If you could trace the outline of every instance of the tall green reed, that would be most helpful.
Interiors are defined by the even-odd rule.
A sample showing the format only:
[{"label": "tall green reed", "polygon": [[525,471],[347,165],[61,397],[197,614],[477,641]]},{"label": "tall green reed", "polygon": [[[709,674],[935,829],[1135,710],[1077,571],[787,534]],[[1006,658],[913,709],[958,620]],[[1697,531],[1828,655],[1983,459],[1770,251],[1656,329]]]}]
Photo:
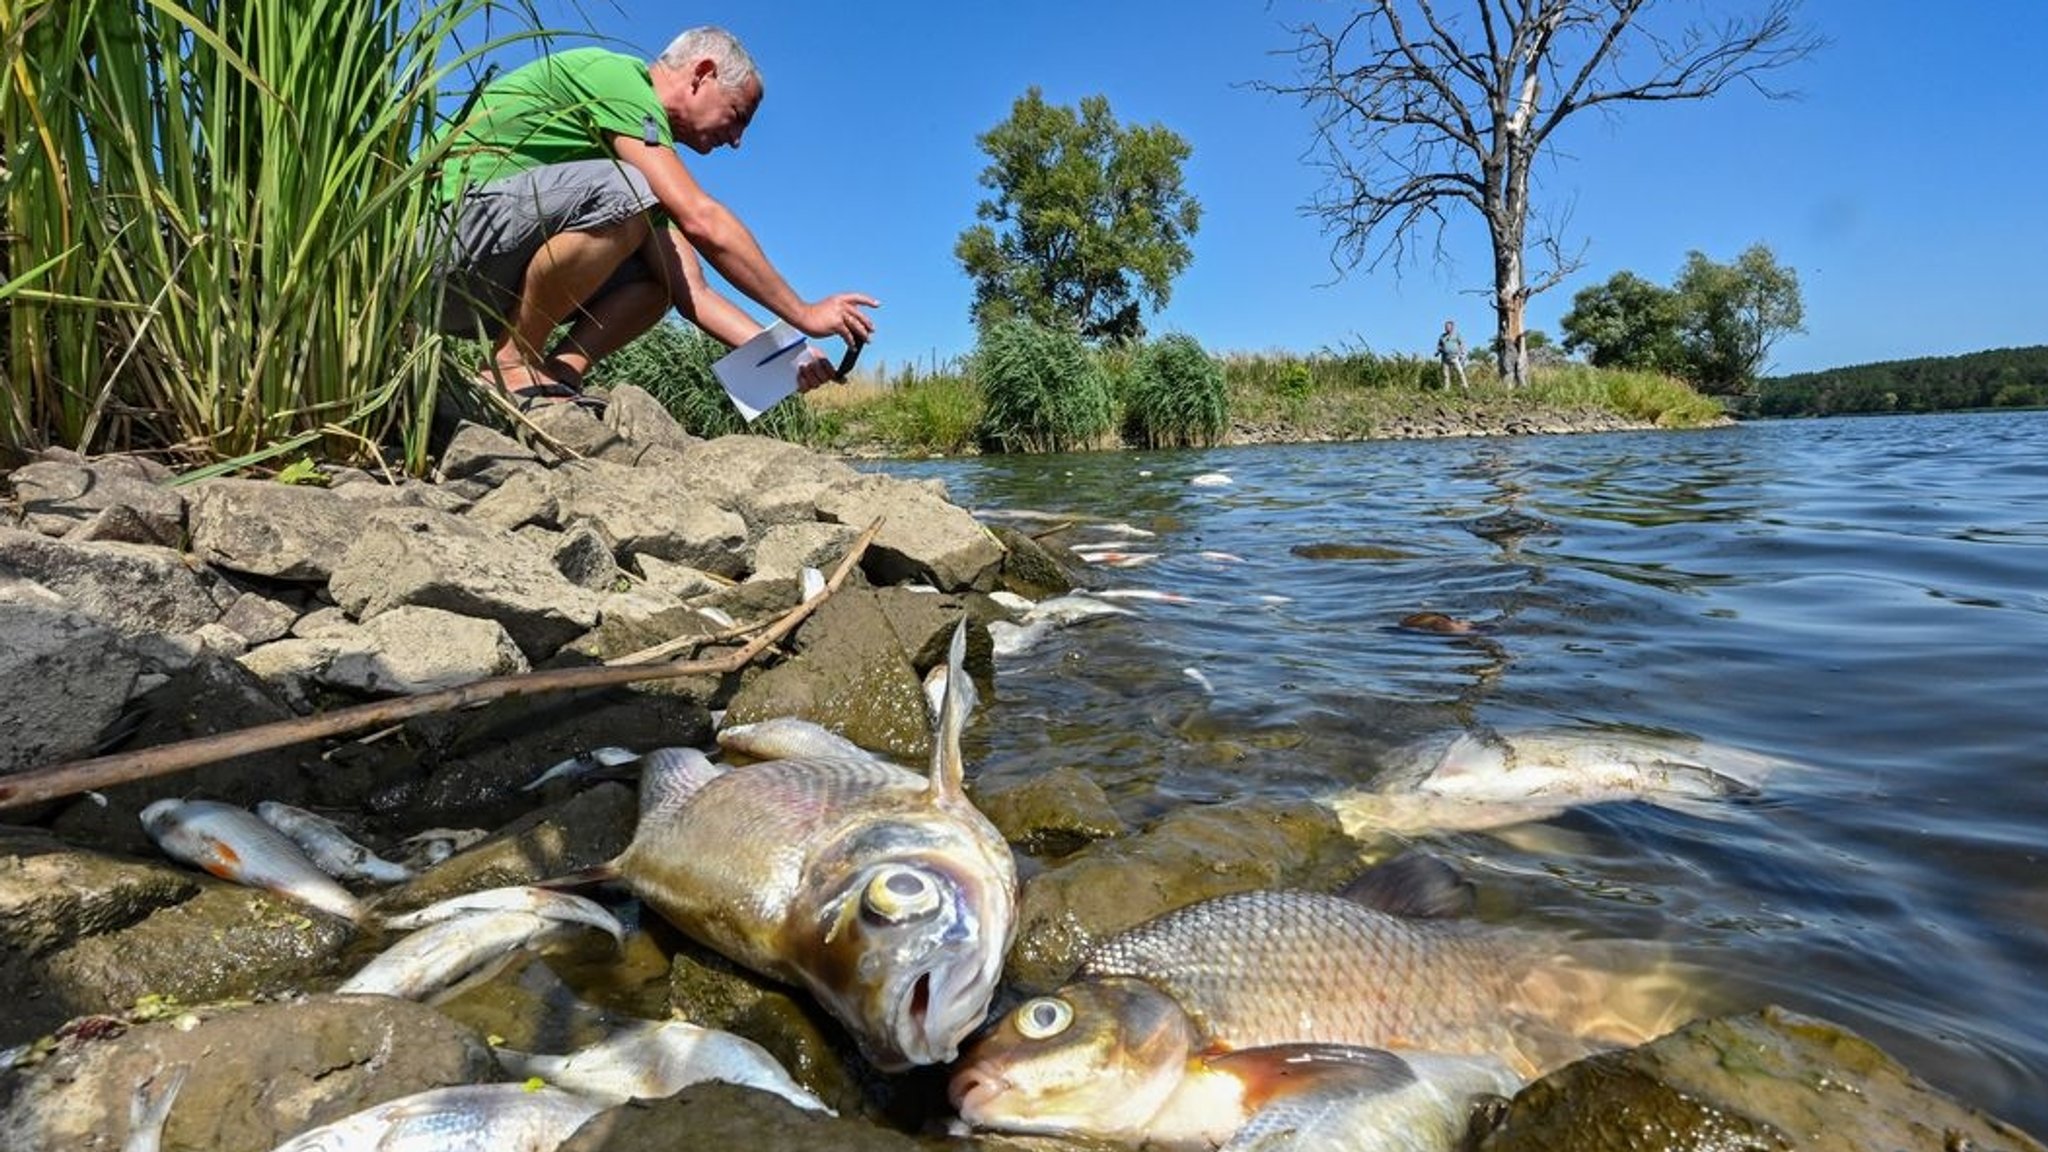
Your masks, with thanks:
[{"label": "tall green reed", "polygon": [[1126,442],[1143,447],[1211,446],[1218,442],[1228,425],[1229,408],[1223,370],[1190,335],[1172,334],[1147,344],[1138,354],[1123,391],[1123,437]]},{"label": "tall green reed", "polygon": [[86,451],[152,450],[185,464],[254,460],[323,439],[330,453],[349,458],[397,439],[409,470],[422,470],[437,383],[439,342],[418,325],[429,298],[431,255],[417,240],[433,211],[433,150],[416,151],[494,40],[465,50],[458,37],[513,5],[493,0],[0,0],[0,42],[15,65],[0,82],[0,140],[10,144],[0,198],[4,269],[39,269],[0,301],[0,366],[11,386],[1,436],[10,448],[66,445]]},{"label": "tall green reed", "polygon": [[984,449],[1007,452],[1063,451],[1094,446],[1113,429],[1114,416],[1107,375],[1099,359],[1092,355],[1076,333],[1011,319],[985,329],[974,357],[974,374],[985,401],[979,438]]}]

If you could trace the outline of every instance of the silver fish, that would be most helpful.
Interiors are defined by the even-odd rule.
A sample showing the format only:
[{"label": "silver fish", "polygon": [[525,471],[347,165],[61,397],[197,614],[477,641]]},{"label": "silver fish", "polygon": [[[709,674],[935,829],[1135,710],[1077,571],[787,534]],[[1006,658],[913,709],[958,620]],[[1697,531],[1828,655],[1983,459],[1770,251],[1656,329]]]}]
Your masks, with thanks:
[{"label": "silver fish", "polygon": [[1015,929],[1016,872],[1009,846],[965,796],[960,736],[965,719],[964,620],[949,649],[949,684],[928,777],[865,754],[770,760],[671,785],[643,781],[643,813],[632,843],[610,866],[645,902],[678,928],[748,968],[806,989],[853,1034],[872,1063],[888,1071],[948,1060],[985,1015]]},{"label": "silver fish", "polygon": [[297,845],[246,809],[218,802],[165,799],[149,804],[140,815],[142,826],[168,856],[235,883],[266,889],[352,921],[360,921],[365,913],[360,901],[315,865]]},{"label": "silver fish", "polygon": [[460,829],[434,828],[413,834],[402,841],[407,857],[427,866],[441,863],[461,851],[485,839],[490,833],[485,829]]},{"label": "silver fish", "polygon": [[337,993],[384,995],[415,1000],[443,990],[456,981],[508,955],[512,951],[574,926],[595,927],[621,939],[624,930],[611,915],[589,901],[584,901],[594,912],[570,904],[545,905],[533,911],[517,910],[468,912],[428,924],[384,951],[338,987]]},{"label": "silver fish", "polygon": [[523,786],[521,791],[531,791],[539,788],[551,780],[580,777],[601,769],[629,763],[639,758],[638,754],[628,749],[614,746],[602,746],[560,761]]},{"label": "silver fish", "polygon": [[254,808],[258,817],[296,843],[321,871],[338,880],[358,879],[383,884],[399,883],[412,878],[413,872],[405,866],[383,859],[367,847],[355,841],[335,822],[306,810],[277,801],[262,801]]},{"label": "silver fish", "polygon": [[1136,615],[1133,611],[1091,596],[1077,593],[1069,593],[1040,601],[1024,612],[1025,623],[1044,620],[1063,626],[1098,617],[1112,615]]},{"label": "silver fish", "polygon": [[838,733],[811,721],[792,716],[775,718],[719,730],[716,739],[722,749],[758,760],[816,758],[866,757],[873,755]]},{"label": "silver fish", "polygon": [[1713,801],[1757,794],[1766,778],[1790,762],[1744,749],[1705,741],[1622,732],[1540,728],[1479,734],[1460,732],[1426,739],[1395,751],[1374,790],[1341,793],[1325,801],[1354,836],[1370,832],[1477,831],[1548,818],[1574,807],[1615,801],[1638,800],[1703,816],[1714,816]]},{"label": "silver fish", "polygon": [[1032,649],[1053,631],[1053,624],[1047,620],[1040,620],[1021,625],[1007,621],[997,620],[989,623],[988,627],[992,640],[993,656],[1004,658],[1019,655]]},{"label": "silver fish", "polygon": [[616,917],[593,900],[573,893],[535,886],[524,885],[484,889],[447,898],[409,913],[384,917],[382,923],[388,929],[409,931],[472,914],[492,912],[525,912],[566,923],[578,923],[610,933],[616,941],[623,943],[623,929]]},{"label": "silver fish", "polygon": [[299,1134],[278,1146],[272,1152],[553,1152],[606,1104],[559,1088],[511,1083],[494,1083],[439,1088],[388,1101]]},{"label": "silver fish", "polygon": [[820,1099],[796,1082],[764,1048],[739,1036],[678,1020],[633,1022],[615,1027],[604,1039],[565,1055],[533,1054],[505,1048],[493,1048],[501,1066],[514,1076],[537,1078],[613,1105],[632,1099],[663,1099],[694,1083],[717,1081],[768,1091],[806,1110],[833,1112]]}]

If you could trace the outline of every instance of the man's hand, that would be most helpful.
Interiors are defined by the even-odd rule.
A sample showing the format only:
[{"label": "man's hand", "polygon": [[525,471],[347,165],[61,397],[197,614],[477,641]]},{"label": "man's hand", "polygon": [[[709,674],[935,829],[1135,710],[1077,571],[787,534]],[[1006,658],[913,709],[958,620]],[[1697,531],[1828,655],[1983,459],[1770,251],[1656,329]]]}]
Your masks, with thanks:
[{"label": "man's hand", "polygon": [[791,318],[793,323],[807,335],[817,338],[837,337],[850,344],[863,344],[871,340],[874,330],[874,321],[862,309],[879,307],[879,301],[860,293],[840,293],[803,306],[800,316]]},{"label": "man's hand", "polygon": [[835,364],[831,358],[815,347],[806,349],[798,371],[797,386],[799,393],[806,393],[833,381],[836,377]]}]

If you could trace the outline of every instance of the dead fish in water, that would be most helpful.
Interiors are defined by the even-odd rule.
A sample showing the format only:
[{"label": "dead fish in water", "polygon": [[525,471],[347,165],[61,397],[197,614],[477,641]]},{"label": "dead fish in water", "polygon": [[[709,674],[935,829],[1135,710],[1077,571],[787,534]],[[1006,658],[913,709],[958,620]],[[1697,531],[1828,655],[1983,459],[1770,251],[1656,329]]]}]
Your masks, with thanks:
[{"label": "dead fish in water", "polygon": [[1154,589],[1137,588],[1097,589],[1092,595],[1105,599],[1122,599],[1139,600],[1180,605],[1193,605],[1207,602],[1183,594]]},{"label": "dead fish in water", "polygon": [[447,918],[426,920],[426,925],[384,951],[336,988],[336,993],[378,995],[415,999],[432,995],[523,947],[577,926],[599,929],[622,941],[624,930],[615,917],[591,900],[555,891],[529,908],[509,907],[499,910],[446,910]]},{"label": "dead fish in water", "polygon": [[761,1046],[736,1035],[677,1020],[639,1021],[615,1027],[604,1039],[565,1055],[532,1054],[504,1048],[492,1048],[502,1067],[518,1078],[534,1077],[612,1105],[633,1099],[663,1099],[694,1083],[717,1081],[768,1091],[801,1108],[829,1113],[833,1110],[800,1084]]},{"label": "dead fish in water", "polygon": [[1190,486],[1201,487],[1218,487],[1231,485],[1234,481],[1227,473],[1219,472],[1212,472],[1199,474],[1190,478],[1187,482]]},{"label": "dead fish in water", "polygon": [[608,1107],[602,1102],[558,1088],[512,1083],[491,1083],[439,1088],[391,1100],[299,1134],[276,1148],[272,1152],[553,1152],[586,1122]]},{"label": "dead fish in water", "polygon": [[139,816],[146,831],[166,854],[225,880],[275,892],[352,921],[360,921],[365,913],[361,902],[313,863],[297,844],[244,808],[213,801],[164,799],[148,805]]},{"label": "dead fish in water", "polygon": [[523,786],[521,791],[532,791],[555,779],[576,778],[604,769],[630,763],[639,758],[639,754],[624,748],[613,746],[603,746],[560,761]]},{"label": "dead fish in water", "polygon": [[965,622],[955,630],[948,656],[949,684],[928,777],[867,755],[771,760],[673,784],[643,782],[643,812],[632,843],[616,860],[586,877],[621,876],[642,899],[678,928],[750,969],[806,989],[853,1034],[872,1063],[887,1071],[949,1060],[985,1015],[1015,929],[1016,871],[1007,843],[965,796],[960,736],[965,720]]},{"label": "dead fish in water", "polygon": [[988,628],[992,641],[992,653],[995,657],[1004,658],[1020,655],[1031,650],[1053,631],[1054,625],[1050,620],[1038,620],[1023,625],[997,619],[989,623]]},{"label": "dead fish in water", "polygon": [[461,851],[485,839],[489,833],[487,829],[460,829],[434,828],[415,833],[401,842],[407,858],[426,866],[441,863]]},{"label": "dead fish in water", "polygon": [[122,1152],[159,1152],[171,1108],[189,1073],[190,1065],[181,1063],[155,1075],[137,1087],[130,1101],[129,1134],[122,1147]]},{"label": "dead fish in water", "polygon": [[949,1084],[949,1095],[963,1120],[980,1129],[1113,1140],[1163,1149],[1294,1149],[1303,1152],[1448,1152],[1465,1133],[1476,1098],[1513,1092],[1522,1081],[1498,1059],[1327,1045],[1286,1044],[1225,1051],[1210,1050],[1193,1020],[1172,999],[1140,980],[1112,979],[1070,986],[1056,995],[1027,1001],[974,1045]]},{"label": "dead fish in water", "polygon": [[1084,594],[1070,593],[1049,598],[1032,605],[1024,612],[1023,622],[1027,624],[1043,620],[1060,626],[1064,626],[1099,617],[1115,615],[1131,616],[1136,615],[1134,611]]},{"label": "dead fish in water", "polygon": [[1767,777],[1790,762],[1744,749],[1704,741],[1621,732],[1544,728],[1476,734],[1462,732],[1423,740],[1394,752],[1374,791],[1346,792],[1325,800],[1352,835],[1367,831],[1474,831],[1545,819],[1576,806],[1635,799],[1701,816],[1717,816],[1712,801],[1756,795]]},{"label": "dead fish in water", "polygon": [[413,872],[405,866],[386,860],[353,839],[335,822],[306,810],[277,801],[263,801],[256,805],[255,812],[258,817],[297,844],[317,867],[336,880],[358,879],[381,884],[399,883],[412,878]]}]

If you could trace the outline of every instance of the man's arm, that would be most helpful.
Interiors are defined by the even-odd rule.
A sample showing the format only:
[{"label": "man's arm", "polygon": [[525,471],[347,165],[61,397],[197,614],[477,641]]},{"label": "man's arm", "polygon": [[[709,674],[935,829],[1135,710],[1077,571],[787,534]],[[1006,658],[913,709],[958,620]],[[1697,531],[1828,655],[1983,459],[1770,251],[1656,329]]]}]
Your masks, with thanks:
[{"label": "man's arm", "polygon": [[753,236],[737,216],[700,187],[671,148],[647,146],[641,138],[615,134],[611,144],[621,160],[640,171],[671,220],[693,247],[714,265],[736,288],[780,318],[812,337],[837,336],[850,343],[864,343],[873,334],[872,320],[860,309],[877,306],[877,301],[861,294],[841,293],[810,304],[801,299],[768,260]]}]

